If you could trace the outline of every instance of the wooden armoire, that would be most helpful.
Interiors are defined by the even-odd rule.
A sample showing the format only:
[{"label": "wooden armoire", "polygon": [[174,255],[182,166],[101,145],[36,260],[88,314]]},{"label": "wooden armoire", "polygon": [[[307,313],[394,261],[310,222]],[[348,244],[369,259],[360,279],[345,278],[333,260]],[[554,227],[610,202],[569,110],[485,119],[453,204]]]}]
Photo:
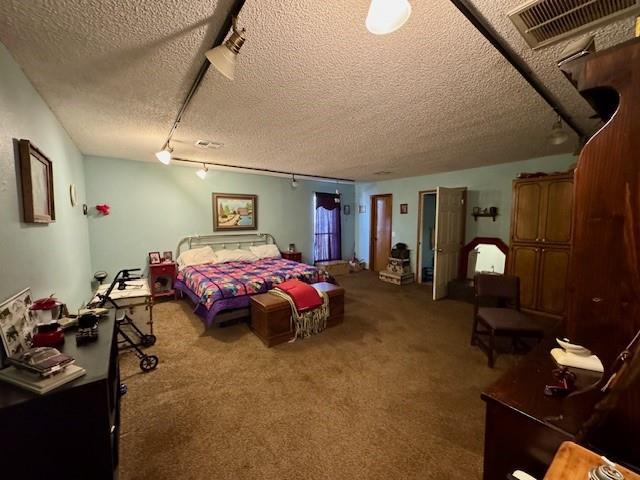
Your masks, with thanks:
[{"label": "wooden armoire", "polygon": [[571,224],[573,188],[573,173],[566,173],[530,178],[516,179],[513,183],[513,202],[511,228],[509,262],[509,272],[521,278],[521,308],[561,317],[566,309],[566,286],[571,248]]}]

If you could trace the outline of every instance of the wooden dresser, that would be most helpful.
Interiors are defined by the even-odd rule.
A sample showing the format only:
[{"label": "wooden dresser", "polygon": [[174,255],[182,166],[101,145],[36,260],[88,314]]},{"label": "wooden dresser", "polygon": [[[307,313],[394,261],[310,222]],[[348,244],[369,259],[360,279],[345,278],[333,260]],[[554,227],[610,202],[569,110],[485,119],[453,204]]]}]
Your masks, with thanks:
[{"label": "wooden dresser", "polygon": [[566,286],[571,247],[571,226],[573,179],[573,173],[513,180],[513,203],[511,227],[511,244],[509,256],[509,272],[521,278],[521,306],[526,309],[557,316],[562,316],[566,309]]},{"label": "wooden dresser", "polygon": [[60,350],[76,359],[76,363],[87,371],[85,375],[43,395],[38,395],[10,384],[0,383],[0,450],[1,478],[30,480],[53,479],[81,479],[104,480],[117,478],[118,450],[120,427],[120,384],[117,341],[115,327],[115,311],[111,311],[108,317],[101,320],[99,326],[99,337],[97,342],[81,346],[76,346],[74,329],[65,335],[65,344]]}]

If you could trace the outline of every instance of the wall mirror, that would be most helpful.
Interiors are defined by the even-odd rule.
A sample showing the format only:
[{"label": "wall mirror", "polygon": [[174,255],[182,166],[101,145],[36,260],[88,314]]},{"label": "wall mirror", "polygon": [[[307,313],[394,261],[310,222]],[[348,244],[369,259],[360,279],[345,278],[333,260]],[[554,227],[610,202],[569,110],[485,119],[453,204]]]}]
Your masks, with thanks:
[{"label": "wall mirror", "polygon": [[501,239],[493,237],[476,237],[461,249],[460,258],[459,278],[464,279],[473,279],[477,273],[489,273],[504,274],[506,270],[508,251],[508,246]]}]

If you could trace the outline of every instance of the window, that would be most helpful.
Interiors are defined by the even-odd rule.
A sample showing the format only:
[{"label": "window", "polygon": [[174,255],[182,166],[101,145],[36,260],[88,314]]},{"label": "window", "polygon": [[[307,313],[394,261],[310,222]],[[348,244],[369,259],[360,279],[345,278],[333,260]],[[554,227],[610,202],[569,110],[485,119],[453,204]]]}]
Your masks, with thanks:
[{"label": "window", "polygon": [[330,193],[315,193],[314,210],[314,261],[320,261],[337,260],[341,259],[341,212],[340,199],[339,195]]}]

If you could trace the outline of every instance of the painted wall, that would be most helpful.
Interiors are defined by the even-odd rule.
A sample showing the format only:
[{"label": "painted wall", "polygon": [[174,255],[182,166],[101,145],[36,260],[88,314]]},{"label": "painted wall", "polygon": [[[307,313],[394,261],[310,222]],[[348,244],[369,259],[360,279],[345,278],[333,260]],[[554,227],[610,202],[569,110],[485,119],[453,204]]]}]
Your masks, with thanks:
[{"label": "painted wall", "polygon": [[[417,241],[417,204],[419,200],[418,192],[442,187],[468,187],[467,203],[466,243],[477,236],[497,237],[508,243],[512,200],[512,181],[520,172],[546,172],[565,171],[578,159],[572,155],[566,154],[476,168],[429,175],[383,181],[359,183],[356,186],[356,204],[365,206],[365,213],[356,213],[356,254],[368,262],[369,248],[370,213],[370,195],[393,193],[392,243],[405,242],[411,250],[412,266],[415,272],[415,252]],[[479,218],[476,223],[470,213],[474,206],[484,207],[497,206],[499,215],[494,223],[491,218]],[[408,203],[409,212],[405,215],[399,215],[399,207],[400,203]]]},{"label": "painted wall", "polygon": [[[80,205],[84,202],[85,188],[83,157],[54,115],[10,55],[4,46],[0,43],[0,176],[0,279],[0,301],[29,286],[36,298],[54,293],[72,308],[76,308],[89,299],[91,276],[87,219],[82,213]],[[14,140],[28,139],[53,161],[53,171],[56,218],[55,224],[43,225],[22,223],[22,213],[19,165],[14,148]],[[69,187],[73,182],[77,187],[79,205],[72,208],[69,199]]]},{"label": "painted wall", "polygon": [[427,194],[423,196],[423,211],[422,254],[421,258],[422,268],[433,266],[433,259],[434,253],[431,247],[430,242],[431,229],[435,229],[436,205],[436,194]]},{"label": "painted wall", "polygon": [[196,168],[177,165],[165,166],[157,162],[153,163],[98,157],[86,157],[85,162],[88,203],[91,207],[104,202],[112,207],[110,216],[90,215],[89,224],[93,270],[107,270],[112,276],[121,268],[146,267],[148,251],[175,250],[179,239],[188,235],[213,233],[212,206],[211,192],[256,194],[258,198],[258,232],[272,233],[281,249],[287,249],[289,243],[294,243],[306,262],[312,262],[313,230],[313,192],[334,192],[337,186],[343,195],[343,204],[351,204],[351,215],[342,215],[342,249],[344,258],[350,258],[354,249],[354,186],[298,180],[298,187],[294,190],[286,178],[212,170],[204,181],[195,176]]}]

